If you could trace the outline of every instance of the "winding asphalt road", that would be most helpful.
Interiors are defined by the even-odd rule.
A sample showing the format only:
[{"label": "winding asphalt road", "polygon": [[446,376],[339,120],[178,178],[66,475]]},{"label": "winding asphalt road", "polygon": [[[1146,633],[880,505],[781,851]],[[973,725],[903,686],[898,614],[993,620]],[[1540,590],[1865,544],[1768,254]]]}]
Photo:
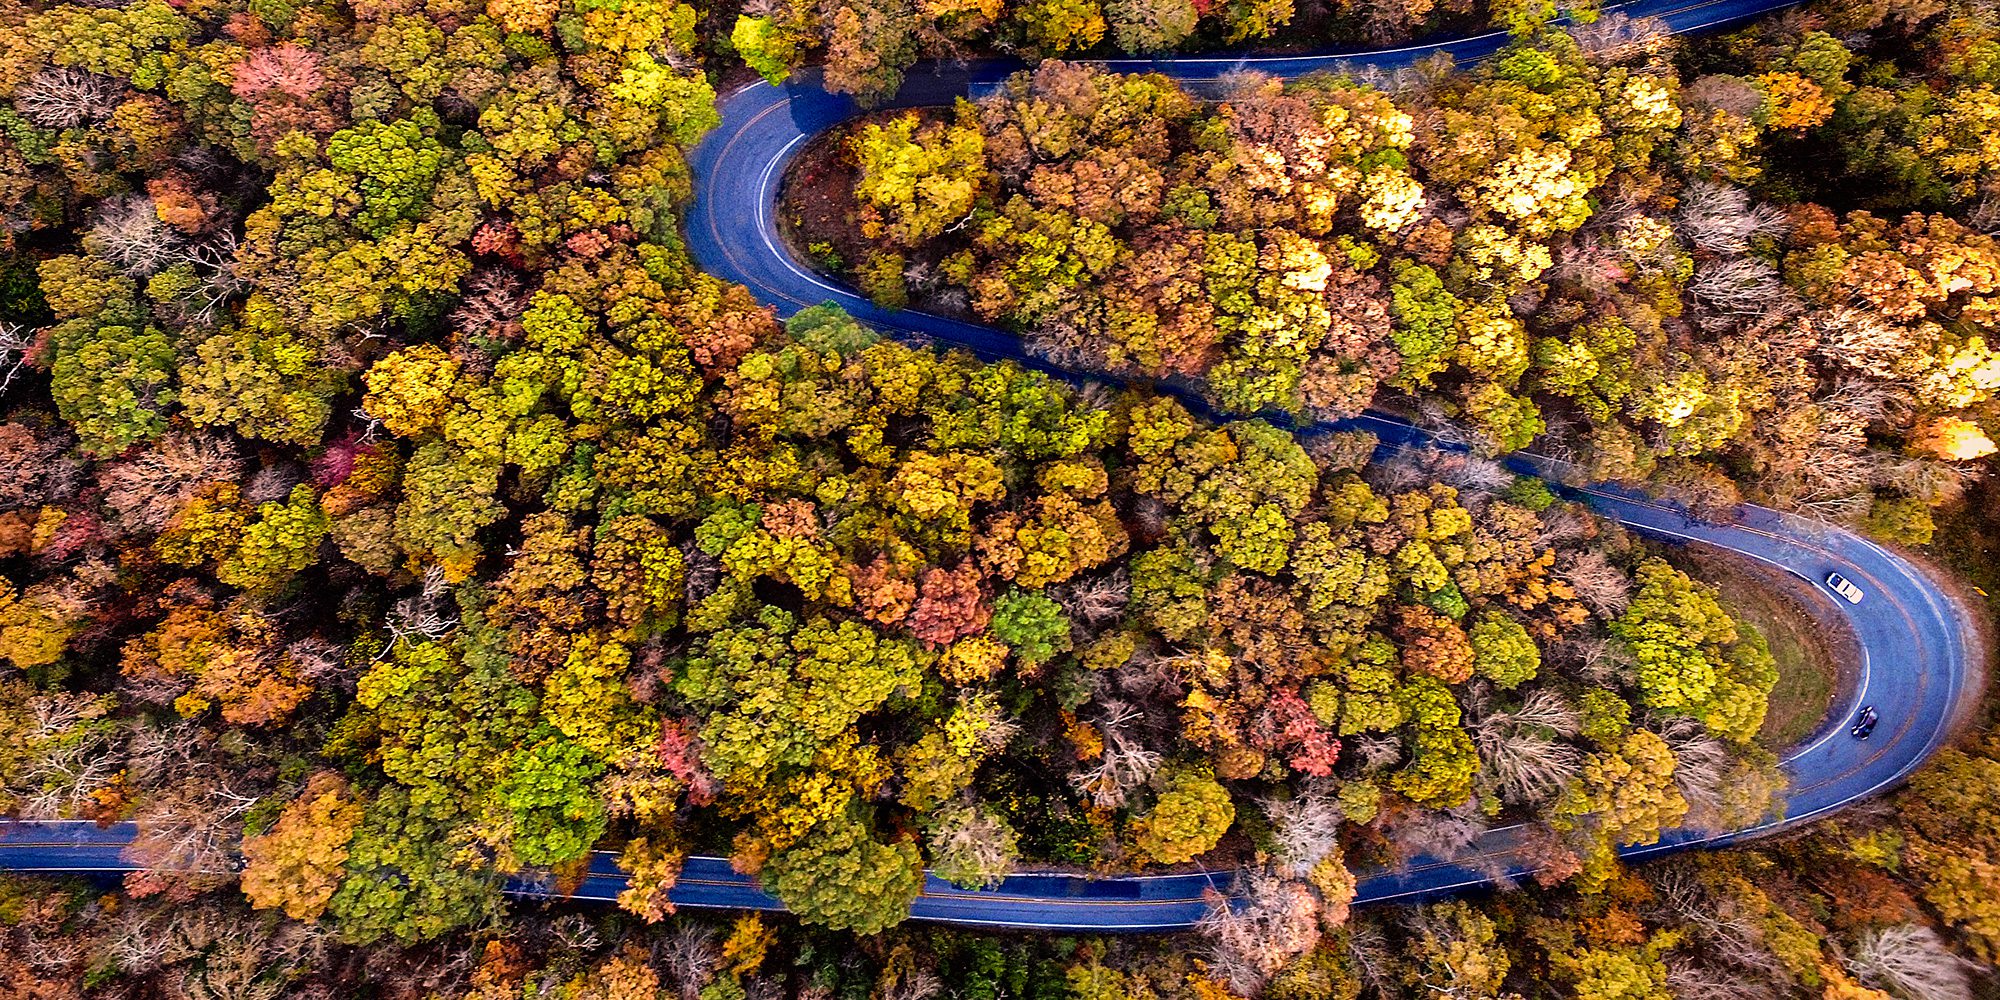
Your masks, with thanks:
[{"label": "winding asphalt road", "polygon": [[[1980,689],[1967,637],[1974,631],[1969,615],[1911,562],[1850,532],[1756,507],[1742,507],[1727,522],[1702,522],[1637,492],[1618,488],[1559,486],[1566,495],[1641,533],[1674,542],[1707,544],[1799,577],[1798,589],[1848,624],[1862,652],[1861,670],[1820,731],[1782,757],[1789,785],[1781,812],[1750,828],[1728,831],[1672,830],[1655,844],[1621,850],[1628,859],[1727,844],[1808,822],[1895,786],[1940,747]],[[789,255],[779,237],[773,213],[786,166],[812,137],[860,113],[852,101],[821,88],[816,72],[804,72],[779,87],[757,82],[721,100],[722,125],[692,154],[697,194],[687,216],[688,246],[704,270],[744,285],[784,315],[828,300],[900,338],[959,346],[990,360],[1010,360],[1078,382],[1093,378],[1025,355],[1017,338],[992,328],[917,312],[881,310],[848,288],[826,281]],[[932,877],[911,911],[916,919],[989,927],[1075,931],[1151,931],[1185,929],[1202,917],[1206,889],[1228,890],[1225,873],[1089,879],[1069,874],[1019,873],[988,890],[966,891]],[[1507,39],[1491,35],[1366,53],[1111,62],[1118,71],[1162,71],[1198,91],[1241,69],[1287,76],[1346,68],[1397,69],[1441,52],[1464,64],[1491,56]],[[1527,875],[1518,855],[1521,828],[1499,826],[1452,859],[1421,858],[1395,871],[1361,873],[1357,903],[1424,899]],[[133,826],[22,822],[0,825],[0,869],[107,875],[135,869],[123,856]],[[781,911],[783,905],[719,857],[691,858],[670,898],[684,907]],[[1793,0],[1641,0],[1611,8],[1638,17],[1657,17],[1677,34],[1719,27],[1787,6]],[[1017,66],[919,67],[890,106],[933,106],[991,89]],[[1454,446],[1390,417],[1370,415],[1300,431],[1367,430],[1389,449]],[[612,900],[627,884],[614,853],[598,852],[574,898]],[[1871,740],[1857,741],[1845,734],[1848,719],[1861,704],[1874,704],[1883,720]],[[1558,484],[1575,481],[1557,462],[1519,454],[1508,465]],[[1836,598],[1819,581],[1835,570],[1861,586],[1868,596],[1857,606]],[[523,897],[553,895],[548,883],[517,877],[506,888]],[[1207,409],[1187,386],[1165,386],[1198,408]]]}]

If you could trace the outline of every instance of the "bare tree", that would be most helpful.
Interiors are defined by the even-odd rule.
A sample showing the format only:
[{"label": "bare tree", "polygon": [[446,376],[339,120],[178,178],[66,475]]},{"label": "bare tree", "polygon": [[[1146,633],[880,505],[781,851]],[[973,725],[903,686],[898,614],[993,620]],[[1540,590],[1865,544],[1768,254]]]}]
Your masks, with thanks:
[{"label": "bare tree", "polygon": [[1386,460],[1373,463],[1363,470],[1363,476],[1379,492],[1386,494],[1406,492],[1428,486],[1431,479],[1421,460],[1417,458],[1408,450],[1396,453]]},{"label": "bare tree", "polygon": [[913,969],[899,975],[892,984],[878,992],[879,1000],[933,1000],[943,992],[943,984],[932,972],[922,969]]},{"label": "bare tree", "polygon": [[1869,483],[1874,466],[1865,453],[1837,450],[1821,442],[1811,448],[1811,460],[1800,464],[1793,476],[1759,481],[1770,495],[1773,506],[1783,501],[1803,513],[1833,521],[1850,522],[1866,514],[1873,502],[1873,496]]},{"label": "bare tree", "polygon": [[1071,618],[1089,625],[1096,626],[1113,619],[1123,611],[1130,598],[1130,581],[1124,569],[1120,567],[1108,573],[1076,579],[1055,589],[1055,595]]},{"label": "bare tree", "polygon": [[528,304],[528,295],[520,278],[510,271],[498,269],[480,269],[466,280],[466,294],[449,318],[455,331],[464,336],[506,341],[517,339],[521,332],[521,316]]},{"label": "bare tree", "polygon": [[1329,471],[1360,471],[1368,466],[1379,447],[1379,440],[1374,435],[1364,432],[1332,432],[1314,434],[1300,441],[1308,454],[1321,469]]},{"label": "bare tree", "polygon": [[136,724],[129,728],[127,738],[127,779],[138,788],[159,788],[189,776],[208,773],[213,766],[209,758],[215,747],[215,735],[193,722],[183,721],[163,726]]},{"label": "bare tree", "polygon": [[1965,962],[1953,954],[1931,927],[1906,923],[1866,931],[1857,943],[1853,956],[1847,959],[1847,967],[1863,984],[1892,993],[1903,1000],[1969,1000],[1972,995]]},{"label": "bare tree", "polygon": [[231,300],[248,290],[251,282],[241,273],[237,239],[233,232],[225,230],[211,239],[181,249],[178,262],[193,265],[199,278],[199,284],[190,294],[189,320],[200,325],[213,325]]},{"label": "bare tree", "polygon": [[20,742],[27,755],[15,774],[8,774],[6,784],[24,818],[51,819],[74,817],[101,790],[110,786],[125,768],[125,758],[112,730],[102,724],[92,724],[89,719],[101,709],[96,698],[85,694],[54,692],[31,697],[27,705],[31,727]]},{"label": "bare tree", "polygon": [[1401,998],[1403,994],[1399,987],[1398,965],[1389,939],[1381,923],[1372,919],[1357,919],[1349,925],[1348,952],[1358,979],[1382,998]]},{"label": "bare tree", "polygon": [[1582,731],[1581,717],[1575,706],[1558,691],[1548,688],[1537,688],[1525,697],[1521,705],[1505,715],[1509,722],[1516,725],[1543,728],[1563,738],[1573,737]]},{"label": "bare tree", "polygon": [[19,956],[28,966],[51,978],[65,974],[81,964],[88,956],[89,939],[81,934],[63,933],[61,929],[30,926],[22,929],[19,945]]},{"label": "bare tree", "polygon": [[1557,507],[1543,514],[1537,533],[1537,540],[1540,545],[1548,547],[1557,547],[1588,540],[1595,536],[1597,528],[1592,514],[1574,507]]},{"label": "bare tree", "polygon": [[235,851],[242,829],[242,818],[260,797],[236,791],[223,781],[187,778],[152,796],[135,816],[137,833],[125,850],[126,857],[148,870],[171,874],[177,879],[197,882],[231,877],[237,866]]},{"label": "bare tree", "polygon": [[1915,345],[1915,333],[1911,328],[1890,322],[1874,310],[1842,305],[1829,310],[1816,312],[1810,318],[1811,329],[1818,334],[1817,354],[1844,367],[1887,379],[1897,378],[1897,364]]},{"label": "bare tree", "polygon": [[1706,311],[1705,318],[1718,325],[1734,317],[1766,315],[1779,309],[1788,300],[1788,292],[1774,267],[1753,257],[1735,256],[1715,259],[1698,264],[1688,288],[1690,294]]},{"label": "bare tree", "polygon": [[1149,646],[1141,646],[1128,662],[1107,673],[1097,675],[1094,684],[1097,700],[1121,701],[1128,697],[1143,702],[1161,699],[1177,701],[1185,694],[1186,660],[1181,654],[1163,653]]},{"label": "bare tree", "polygon": [[194,433],[169,433],[155,447],[141,450],[131,459],[101,466],[96,479],[103,490],[105,504],[115,515],[119,526],[131,532],[154,532],[163,529],[174,514],[203,487],[216,482],[233,481],[241,477],[243,461],[235,446],[226,438]]},{"label": "bare tree", "polygon": [[745,977],[743,983],[746,1000],[786,1000],[787,993],[785,980],[776,976],[759,974],[755,974]]},{"label": "bare tree", "polygon": [[1264,798],[1258,802],[1272,823],[1277,867],[1287,877],[1301,878],[1339,849],[1339,832],[1344,816],[1336,799],[1320,783],[1314,782],[1290,799]]},{"label": "bare tree", "polygon": [[1018,854],[1016,833],[1004,820],[990,810],[977,804],[961,803],[947,806],[937,812],[933,820],[927,846],[938,876],[961,886],[991,886],[1010,873]]},{"label": "bare tree", "polygon": [[1875,482],[1931,505],[1939,505],[1954,502],[1962,498],[1967,488],[1979,475],[1979,468],[1973,464],[1945,462],[1921,456],[1909,456],[1878,451],[1869,453],[1876,463]]},{"label": "bare tree", "polygon": [[1577,750],[1557,740],[1575,735],[1581,727],[1577,711],[1554,689],[1535,689],[1515,711],[1486,714],[1473,727],[1474,742],[1486,780],[1504,801],[1533,806],[1549,801],[1559,794],[1579,773],[1583,762]]},{"label": "bare tree", "polygon": [[1240,996],[1255,996],[1272,975],[1292,959],[1312,948],[1319,940],[1318,904],[1308,885],[1267,872],[1246,869],[1235,876],[1230,896],[1210,891],[1208,909],[1196,929],[1210,941],[1210,973]]},{"label": "bare tree", "polygon": [[1026,341],[1032,354],[1054,366],[1071,372],[1093,372],[1129,370],[1129,366],[1114,366],[1096,339],[1073,324],[1059,320],[1051,320],[1037,325],[1027,332]]},{"label": "bare tree", "polygon": [[126,87],[114,78],[78,69],[51,67],[39,72],[18,87],[13,96],[14,108],[35,124],[48,128],[65,129],[107,120],[118,106]]},{"label": "bare tree", "polygon": [[111,786],[122,771],[122,758],[105,733],[90,730],[83,738],[72,740],[49,740],[22,769],[18,780],[23,792],[16,797],[20,816],[30,819],[55,819],[73,817],[94,798],[95,793]]},{"label": "bare tree", "polygon": [[217,905],[178,907],[165,919],[158,962],[179,967],[173,970],[182,995],[192,1000],[272,1000],[285,995],[289,984],[299,971],[322,963],[331,941],[328,931],[308,925],[284,924],[275,926],[247,919],[238,909]]},{"label": "bare tree", "polygon": [[36,339],[34,331],[22,325],[0,322],[0,370],[0,396],[4,394],[26,364],[27,359]]},{"label": "bare tree", "polygon": [[1683,952],[1676,952],[1666,956],[1667,984],[1674,1000],[1777,1000],[1786,995],[1765,979],[1744,976],[1738,969]]},{"label": "bare tree", "polygon": [[301,463],[280,459],[275,461],[268,460],[259,466],[241,486],[241,494],[244,501],[250,504],[260,504],[273,501],[283,501],[297,485],[305,481],[308,471]]},{"label": "bare tree", "polygon": [[2000,197],[1993,194],[1987,194],[1967,213],[1966,224],[1969,228],[1990,236],[2000,236]]},{"label": "bare tree", "polygon": [[557,916],[548,922],[547,931],[557,946],[570,951],[585,953],[594,951],[603,945],[603,939],[594,923],[582,914],[566,913]]},{"label": "bare tree", "polygon": [[164,919],[156,913],[140,907],[125,907],[120,910],[100,947],[100,957],[125,975],[144,976],[161,967],[169,946]]},{"label": "bare tree", "polygon": [[1907,390],[1890,382],[1857,377],[1842,377],[1816,398],[1815,402],[1829,418],[1862,428],[1877,424],[1904,425],[1916,413],[1915,401]]},{"label": "bare tree", "polygon": [[1404,745],[1401,738],[1391,733],[1377,736],[1362,736],[1355,739],[1353,749],[1366,771],[1379,771],[1394,765],[1402,760],[1404,753]]},{"label": "bare tree", "polygon": [[1749,252],[1755,238],[1782,236],[1788,228],[1785,213],[1769,205],[1752,205],[1748,192],[1739,187],[1708,181],[1697,181],[1688,185],[1680,199],[1677,220],[1682,231],[1697,249],[1720,255],[1741,255]]},{"label": "bare tree", "polygon": [[1102,380],[1091,380],[1076,392],[1074,407],[1083,411],[1108,411],[1116,407],[1121,391],[1113,385]]},{"label": "bare tree", "polygon": [[1615,667],[1606,663],[1610,655],[1611,639],[1595,628],[1581,628],[1562,635],[1544,647],[1544,664],[1568,674],[1600,684],[1610,681],[1615,674]]},{"label": "bare tree", "polygon": [[1073,771],[1069,777],[1071,785],[1102,808],[1113,809],[1123,807],[1131,793],[1150,780],[1162,762],[1161,754],[1145,746],[1130,730],[1133,724],[1143,719],[1143,714],[1133,707],[1114,701],[1099,700],[1105,715],[1096,723],[1104,740],[1104,750],[1094,766]]},{"label": "bare tree", "polygon": [[1481,492],[1495,492],[1512,485],[1517,477],[1495,460],[1468,452],[1438,451],[1432,453],[1435,457],[1430,463],[1430,471],[1435,481],[1442,482],[1459,489]]},{"label": "bare tree", "polygon": [[1721,111],[1738,118],[1747,119],[1757,114],[1764,106],[1765,100],[1764,94],[1742,78],[1730,75],[1712,74],[1697,78],[1682,90],[1682,106],[1692,112]]},{"label": "bare tree", "polygon": [[286,994],[286,984],[282,975],[270,974],[267,958],[254,942],[247,940],[231,940],[212,950],[198,965],[185,968],[180,987],[187,1000],[276,1000]]},{"label": "bare tree", "polygon": [[1731,996],[1773,998],[1792,995],[1798,984],[1786,964],[1764,943],[1764,917],[1731,896],[1713,891],[1703,880],[1696,865],[1684,861],[1665,864],[1655,869],[1655,905],[1666,914],[1663,922],[1686,928],[1700,941],[1699,958],[1680,961],[1679,978],[1695,996],[1717,980],[1732,981],[1738,986]]},{"label": "bare tree", "polygon": [[714,928],[689,921],[681,923],[672,934],[655,941],[653,952],[653,961],[683,1000],[698,1000],[701,991],[714,976],[721,960],[721,949],[716,941],[717,933]]},{"label": "bare tree", "polygon": [[1485,727],[1480,730],[1476,743],[1484,777],[1505,802],[1536,807],[1560,794],[1581,770],[1581,757],[1575,749],[1526,728],[1514,727]]},{"label": "bare tree", "polygon": [[398,602],[388,619],[387,626],[393,641],[384,648],[384,655],[401,643],[417,644],[440,641],[457,628],[457,620],[447,614],[443,597],[450,591],[442,566],[431,566],[426,569],[417,593]]},{"label": "bare tree", "polygon": [[344,648],[316,636],[308,636],[288,644],[285,654],[301,678],[317,688],[333,689],[351,693],[356,689],[362,665],[348,661]]},{"label": "bare tree", "polygon": [[85,240],[97,252],[119,266],[128,276],[139,277],[150,275],[175,263],[182,250],[183,239],[179,233],[160,219],[150,197],[134,194],[111,199],[103,202]]},{"label": "bare tree", "polygon": [[1727,803],[1726,786],[1734,770],[1734,759],[1727,747],[1707,732],[1705,726],[1697,720],[1685,718],[1660,719],[1656,728],[1674,754],[1675,764],[1673,778],[1684,799],[1688,802],[1687,825],[1703,829],[1720,829]]},{"label": "bare tree", "polygon": [[1573,24],[1566,29],[1575,40],[1582,55],[1589,61],[1599,64],[1611,64],[1625,61],[1639,56],[1663,51],[1674,42],[1670,27],[1657,18],[1633,18],[1621,12],[1610,12],[1587,24]]},{"label": "bare tree", "polygon": [[1601,617],[1607,619],[1615,618],[1629,605],[1633,591],[1632,579],[1624,570],[1618,567],[1599,549],[1565,550],[1557,560],[1557,574],[1574,588],[1578,599]]},{"label": "bare tree", "polygon": [[1491,826],[1485,817],[1479,813],[1475,804],[1468,804],[1452,810],[1422,810],[1405,813],[1390,831],[1392,840],[1402,854],[1412,857],[1421,856],[1445,860],[1455,859]]}]

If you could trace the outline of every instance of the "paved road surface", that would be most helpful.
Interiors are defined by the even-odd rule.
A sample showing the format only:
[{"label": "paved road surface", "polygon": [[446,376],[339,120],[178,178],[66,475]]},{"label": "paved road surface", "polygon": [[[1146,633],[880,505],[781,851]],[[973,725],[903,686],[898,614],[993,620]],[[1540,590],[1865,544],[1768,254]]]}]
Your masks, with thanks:
[{"label": "paved road surface", "polygon": [[[1815,818],[1896,785],[1941,745],[1957,716],[1978,694],[1967,642],[1972,626],[1961,610],[1912,564],[1854,534],[1757,508],[1743,508],[1729,523],[1704,523],[1635,492],[1603,487],[1566,490],[1571,497],[1634,529],[1673,542],[1704,542],[1793,573],[1855,631],[1864,661],[1855,685],[1843,693],[1827,727],[1784,756],[1790,784],[1781,817],[1735,832],[1672,830],[1657,844],[1623,850],[1627,858],[1728,843]],[[1077,381],[1091,378],[1024,356],[1017,338],[992,328],[914,312],[889,312],[811,272],[781,248],[772,214],[785,167],[811,137],[858,113],[852,101],[824,90],[810,71],[779,87],[758,83],[729,94],[721,101],[723,123],[692,156],[697,196],[687,216],[689,248],[704,270],[745,285],[784,315],[829,300],[896,336],[954,344],[989,359],[1009,359]],[[1227,889],[1227,875],[1194,874],[1089,880],[1071,875],[1022,873],[987,891],[964,891],[932,877],[912,910],[915,918],[969,925],[1056,930],[1146,931],[1185,928],[1200,918],[1206,888]],[[1490,56],[1505,40],[1497,34],[1370,53],[1117,62],[1116,69],[1163,71],[1198,89],[1231,71],[1254,69],[1286,76],[1347,66],[1394,69],[1441,51],[1464,63]],[[12,870],[107,874],[131,870],[120,850],[133,836],[129,824],[102,829],[83,823],[19,823],[0,826],[0,866]],[[1524,873],[1513,855],[1519,828],[1489,830],[1461,858],[1419,860],[1395,872],[1363,873],[1357,897],[1362,903],[1435,897]],[[671,895],[681,907],[778,910],[780,903],[720,858],[694,858]],[[1661,18],[1677,33],[1717,27],[1787,6],[1792,0],[1712,0],[1696,3],[1643,0],[1611,9]],[[934,105],[989,88],[1014,68],[1003,63],[913,71],[896,106]],[[1388,448],[1450,446],[1393,419],[1374,415],[1302,432],[1349,428],[1375,432]],[[626,884],[612,853],[599,853],[576,897],[609,901]],[[1846,721],[1861,704],[1874,704],[1883,722],[1865,743],[1846,736]],[[1859,584],[1868,594],[1858,607],[1837,599],[1819,582],[1833,569]],[[1520,455],[1509,462],[1519,472],[1566,479],[1546,460]],[[547,886],[517,878],[507,888],[522,895],[545,895]]]}]

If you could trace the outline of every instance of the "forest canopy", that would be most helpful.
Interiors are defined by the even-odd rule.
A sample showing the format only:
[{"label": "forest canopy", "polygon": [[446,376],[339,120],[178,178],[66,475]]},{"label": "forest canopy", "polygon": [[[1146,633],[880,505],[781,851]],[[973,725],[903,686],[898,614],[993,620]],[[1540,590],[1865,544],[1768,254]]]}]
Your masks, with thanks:
[{"label": "forest canopy", "polygon": [[[821,209],[800,238],[835,251],[847,275],[881,303],[960,313],[1021,331],[1044,357],[1074,369],[1197,381],[1225,412],[1338,418],[1383,405],[1465,423],[1492,452],[1541,445],[1577,457],[1587,478],[1647,481],[1698,505],[1718,508],[1743,497],[1861,524],[1886,537],[1922,544],[1934,529],[1930,509],[1958,502],[1976,461],[1994,453],[1987,422],[2000,371],[1989,347],[2000,247],[1986,229],[2000,199],[1980,108],[1993,92],[1974,58],[1935,61],[1905,75],[1821,30],[1748,37],[1734,66],[1693,66],[1644,24],[1610,16],[1587,29],[1525,38],[1476,70],[1276,81],[1248,74],[1191,94],[1165,76],[1121,76],[1054,61],[1017,75],[994,95],[947,112],[900,112],[861,122],[821,153],[854,178],[846,214]],[[1812,174],[1797,164],[1832,156],[1852,169]],[[1993,45],[1965,26],[1953,46]]]},{"label": "forest canopy", "polygon": [[[1772,643],[1684,551],[1642,540],[1493,458],[1531,443],[1698,506],[1749,498],[1848,521],[1904,545],[1982,538],[2000,366],[1987,349],[2000,273],[1992,128],[2000,29],[1982,7],[1820,8],[1682,49],[1647,25],[1523,5],[1125,2],[687,5],[670,0],[0,1],[0,808],[11,819],[134,824],[124,883],[0,878],[0,991],[11,997],[881,998],[1515,997],[1959,1000],[1968,965],[2000,954],[1999,748],[1979,734],[1944,752],[1888,810],[1845,816],[1785,843],[1628,870],[1615,848],[1757,823],[1783,802],[1779,750],[1759,740],[1782,680]],[[1045,57],[1401,37],[1494,23],[1519,37],[1487,65],[1287,82],[1233,77],[1218,94],[1048,60],[976,103],[863,118],[813,161],[842,179],[828,232],[794,232],[808,252],[885,301],[1007,325],[1078,381],[891,338],[826,305],[787,317],[693,265],[678,226],[719,88],[792,73],[876,100],[923,54]],[[1027,866],[1081,874],[1232,872],[1194,938],[1000,937],[903,924],[928,875],[973,890]],[[1519,893],[1354,914],[1357,878],[1422,858],[1452,858],[1500,829],[1535,873]],[[669,894],[693,854],[724,856],[796,916],[675,914]],[[1311,423],[1375,406],[1468,434],[1467,449],[1401,449]],[[630,878],[615,908],[563,901],[601,851]],[[509,900],[510,879],[558,900]]]}]

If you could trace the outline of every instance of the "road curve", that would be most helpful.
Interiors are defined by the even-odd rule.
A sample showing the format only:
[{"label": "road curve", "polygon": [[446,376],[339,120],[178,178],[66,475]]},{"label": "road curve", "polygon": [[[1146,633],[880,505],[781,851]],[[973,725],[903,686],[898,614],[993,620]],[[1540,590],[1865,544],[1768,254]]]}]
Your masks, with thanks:
[{"label": "road curve", "polygon": [[[1821,730],[1782,758],[1790,785],[1779,813],[1752,827],[1730,831],[1672,830],[1655,844],[1621,849],[1627,859],[1727,844],[1806,822],[1895,786],[1940,747],[1980,687],[1971,659],[1972,618],[1911,562],[1850,532],[1756,507],[1740,508],[1725,522],[1702,522],[1633,490],[1561,485],[1562,493],[1637,531],[1667,541],[1705,543],[1801,577],[1800,590],[1846,621],[1862,649],[1862,669]],[[705,271],[745,285],[784,315],[828,300],[895,336],[958,346],[990,360],[1010,360],[1080,382],[1092,378],[1025,355],[1017,338],[994,328],[916,312],[882,310],[851,290],[819,277],[786,252],[773,213],[785,168],[810,138],[860,113],[853,101],[819,87],[817,72],[803,72],[779,87],[757,82],[721,100],[722,125],[691,155],[696,196],[686,218],[689,250]],[[1204,914],[1204,891],[1229,887],[1226,873],[1095,878],[1024,871],[987,890],[968,891],[931,876],[912,908],[913,919],[998,928],[1076,931],[1162,931],[1188,928]],[[1284,76],[1351,67],[1399,68],[1441,51],[1466,64],[1494,54],[1506,38],[1490,35],[1374,52],[1272,57],[1217,57],[1109,62],[1120,71],[1161,71],[1198,90],[1235,71],[1253,69]],[[1516,853],[1521,828],[1499,826],[1451,859],[1420,858],[1397,870],[1360,873],[1357,903],[1431,898],[1528,874]],[[136,869],[122,852],[135,833],[130,823],[104,827],[78,822],[0,823],[0,868],[18,871],[110,875]],[[776,910],[783,905],[722,858],[695,857],[669,895],[679,907]],[[1609,9],[1662,20],[1677,34],[1722,26],[1790,5],[1793,0],[1640,0]],[[1017,66],[988,63],[916,69],[890,106],[932,106],[991,88]],[[1338,424],[1301,428],[1304,433],[1351,428],[1375,433],[1388,449],[1453,446],[1387,416],[1368,415]],[[627,885],[615,853],[598,851],[573,898],[611,901]],[[1519,454],[1507,460],[1515,471],[1561,483],[1574,481],[1556,462]],[[1846,720],[1861,704],[1873,704],[1883,721],[1865,743],[1846,736]],[[1868,593],[1860,605],[1845,604],[1818,582],[1836,569]],[[554,896],[550,881],[517,875],[505,889],[521,896]],[[1166,386],[1199,409],[1207,409],[1186,386]]]},{"label": "road curve", "polygon": [[[1622,849],[1628,859],[1697,847],[1720,846],[1809,821],[1896,785],[1943,744],[1958,713],[1979,691],[1966,637],[1973,627],[1967,616],[1910,562],[1854,534],[1755,507],[1742,508],[1728,524],[1694,521],[1676,509],[1622,489],[1563,488],[1571,497],[1639,532],[1672,541],[1705,543],[1818,581],[1835,568],[1868,592],[1860,606],[1848,606],[1816,582],[1809,585],[1814,598],[1843,616],[1859,640],[1863,662],[1857,685],[1843,693],[1825,728],[1783,756],[1790,785],[1781,814],[1753,827],[1727,832],[1671,830],[1656,844]],[[989,890],[968,892],[932,876],[912,908],[912,918],[964,925],[1070,931],[1162,931],[1188,928],[1205,912],[1204,890],[1228,888],[1226,874],[1185,874],[1094,879],[1057,873],[1020,873]],[[137,869],[122,853],[135,831],[130,823],[101,828],[85,822],[23,822],[0,825],[0,869],[57,873],[114,874]],[[1514,857],[1519,827],[1499,827],[1485,833],[1463,854],[1452,859],[1420,858],[1396,871],[1360,873],[1357,903],[1433,898],[1529,873]],[[679,907],[782,910],[782,904],[720,857],[691,858],[670,897]],[[615,853],[598,851],[574,898],[610,901],[627,885]],[[1874,704],[1883,722],[1868,742],[1846,736],[1846,720],[1860,704]],[[1362,418],[1360,428],[1389,436],[1392,446],[1425,444],[1423,434],[1399,424]],[[523,876],[509,880],[507,891],[524,896],[554,895],[549,882]],[[1516,459],[1517,472],[1555,474],[1542,459]]]}]

